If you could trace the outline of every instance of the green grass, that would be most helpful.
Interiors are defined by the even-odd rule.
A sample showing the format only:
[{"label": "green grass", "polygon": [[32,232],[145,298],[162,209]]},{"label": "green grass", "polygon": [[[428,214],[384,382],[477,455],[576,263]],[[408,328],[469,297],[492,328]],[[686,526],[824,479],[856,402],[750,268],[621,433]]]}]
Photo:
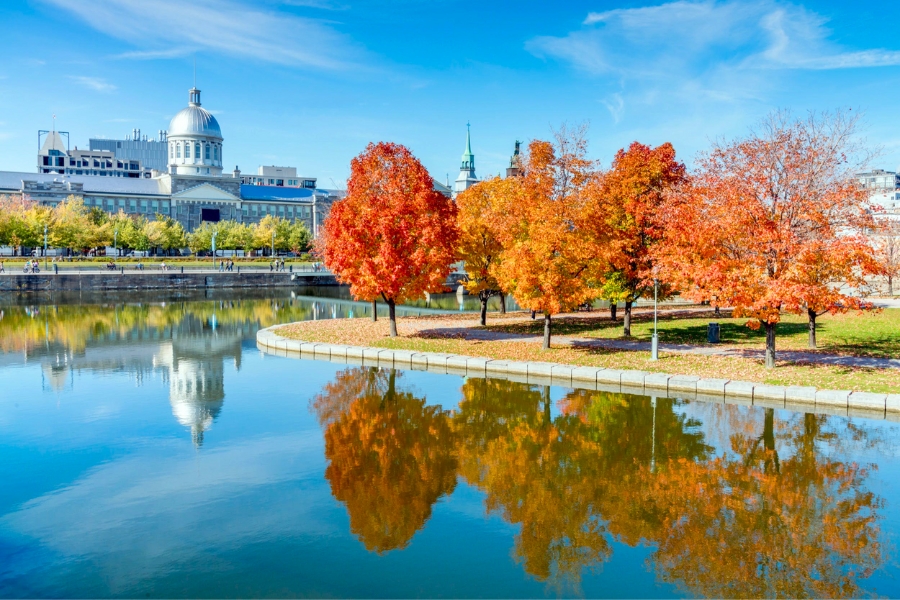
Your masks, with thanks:
[{"label": "green grass", "polygon": [[[900,358],[900,309],[886,309],[882,311],[821,316],[817,321],[817,352],[883,358]],[[719,322],[721,331],[721,345],[743,348],[765,348],[765,335],[762,329],[755,331],[746,326],[746,319],[736,319],[724,316],[716,317],[710,311],[701,315],[661,316],[658,325],[661,342],[697,345],[707,345],[707,326],[710,321]],[[652,313],[638,313],[633,317],[631,338],[624,338],[621,311],[616,322],[610,321],[607,310],[576,317],[563,317],[553,321],[554,335],[567,335],[603,339],[627,339],[650,341],[653,329]],[[785,315],[776,330],[776,349],[808,350],[808,328],[805,316]],[[524,323],[488,325],[486,329],[514,333],[525,333],[540,335],[544,329],[541,319]]]}]

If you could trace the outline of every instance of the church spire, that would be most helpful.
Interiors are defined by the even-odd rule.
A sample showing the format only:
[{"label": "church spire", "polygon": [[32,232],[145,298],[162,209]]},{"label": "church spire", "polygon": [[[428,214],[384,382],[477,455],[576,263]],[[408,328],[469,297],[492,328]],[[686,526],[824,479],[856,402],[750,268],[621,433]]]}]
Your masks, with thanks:
[{"label": "church spire", "polygon": [[470,171],[473,178],[475,169],[474,160],[474,155],[471,150],[470,123],[467,122],[467,134],[465,151],[462,157],[461,171]]},{"label": "church spire", "polygon": [[455,182],[454,191],[454,196],[459,193],[467,189],[478,182],[475,172],[474,155],[471,148],[470,123],[467,123],[467,134],[465,151],[462,156],[460,171],[459,175]]}]

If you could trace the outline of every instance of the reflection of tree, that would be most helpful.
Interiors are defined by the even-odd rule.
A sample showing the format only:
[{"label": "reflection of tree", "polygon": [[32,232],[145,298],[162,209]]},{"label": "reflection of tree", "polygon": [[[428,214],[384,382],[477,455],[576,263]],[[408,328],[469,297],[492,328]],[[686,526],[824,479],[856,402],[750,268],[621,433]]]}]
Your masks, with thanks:
[{"label": "reflection of tree", "polygon": [[487,510],[499,512],[507,521],[520,525],[515,551],[527,571],[541,580],[548,580],[560,587],[567,584],[577,586],[583,569],[596,567],[607,560],[611,551],[603,523],[592,508],[604,488],[596,459],[599,449],[594,440],[585,433],[585,424],[577,418],[563,415],[555,419],[551,417],[549,391],[503,381],[469,379],[463,387],[463,398],[453,422],[459,434],[462,471],[469,482],[485,490]]},{"label": "reflection of tree", "polygon": [[396,372],[384,373],[372,368],[347,369],[314,400],[313,406],[325,428],[326,458],[330,461],[325,473],[335,497],[346,504],[352,532],[359,537],[367,549],[380,553],[405,546],[430,517],[432,506],[442,495],[452,493],[456,483],[456,464],[453,435],[447,415],[438,407],[425,405],[425,401],[407,392],[398,391],[395,384]]},{"label": "reflection of tree", "polygon": [[858,580],[871,574],[883,562],[876,512],[883,503],[863,486],[869,473],[858,465],[840,462],[816,449],[825,416],[804,415],[800,427],[788,427],[785,436],[777,436],[773,410],[766,409],[761,432],[755,435],[732,434],[731,452],[707,461],[670,460],[654,473],[644,468],[643,477],[649,484],[638,494],[624,495],[624,501],[643,502],[650,507],[647,512],[660,515],[665,527],[651,541],[659,546],[651,560],[661,579],[681,586],[690,595],[726,597],[818,596],[841,597],[861,595]]}]

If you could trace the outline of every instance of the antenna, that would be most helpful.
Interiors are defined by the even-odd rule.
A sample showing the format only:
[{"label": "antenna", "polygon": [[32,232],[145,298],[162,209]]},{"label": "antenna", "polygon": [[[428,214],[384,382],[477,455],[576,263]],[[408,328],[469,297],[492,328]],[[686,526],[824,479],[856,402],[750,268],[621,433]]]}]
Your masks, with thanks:
[{"label": "antenna", "polygon": [[193,60],[193,87],[196,88],[196,55],[194,55]]}]

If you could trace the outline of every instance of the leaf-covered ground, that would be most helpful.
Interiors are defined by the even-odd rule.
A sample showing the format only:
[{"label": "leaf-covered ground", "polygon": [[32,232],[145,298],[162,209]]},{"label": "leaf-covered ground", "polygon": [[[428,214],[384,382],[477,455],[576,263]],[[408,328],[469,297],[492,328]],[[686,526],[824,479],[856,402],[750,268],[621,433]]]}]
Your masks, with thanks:
[{"label": "leaf-covered ground", "polygon": [[[778,385],[807,385],[822,388],[895,393],[900,392],[900,373],[895,369],[878,369],[809,364],[792,364],[781,360],[775,370],[767,370],[761,360],[722,356],[707,356],[662,352],[659,361],[650,361],[647,352],[556,346],[545,352],[536,341],[483,341],[441,336],[440,327],[479,327],[471,314],[399,319],[400,338],[392,339],[388,336],[388,321],[383,319],[375,323],[361,319],[301,322],[283,327],[278,332],[288,337],[310,341],[461,354],[499,359],[549,361],[562,363],[747,380]],[[834,353],[895,358],[899,356],[900,310],[893,309],[874,314],[823,317],[819,336],[820,346]],[[596,312],[561,317],[555,320],[553,333],[591,337],[621,337],[621,319],[614,327],[605,325],[609,314]],[[707,315],[695,313],[659,321],[662,341],[705,343]],[[521,312],[504,316],[490,315],[488,329],[500,332],[537,333],[542,325]],[[755,332],[742,332],[742,320],[716,318],[723,324],[723,344],[744,347],[763,347],[763,339]],[[779,347],[803,349],[806,343],[805,323],[789,322],[780,327]],[[653,322],[641,314],[632,327],[637,339],[648,339]],[[803,331],[792,331],[788,325],[803,326]]]}]

